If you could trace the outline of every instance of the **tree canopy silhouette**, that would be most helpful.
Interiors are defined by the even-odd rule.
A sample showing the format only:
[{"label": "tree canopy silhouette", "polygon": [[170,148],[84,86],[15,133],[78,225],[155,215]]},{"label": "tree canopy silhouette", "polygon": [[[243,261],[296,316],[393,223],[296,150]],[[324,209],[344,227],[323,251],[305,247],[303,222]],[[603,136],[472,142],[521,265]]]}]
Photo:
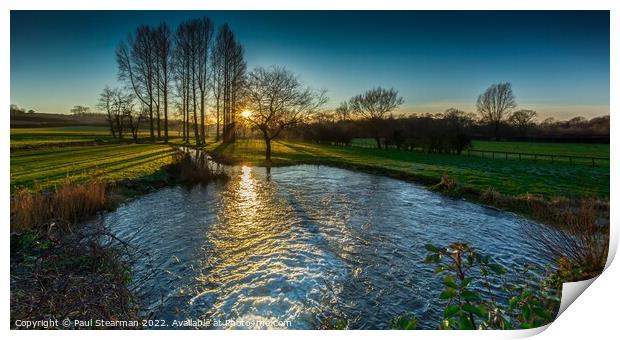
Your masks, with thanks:
[{"label": "tree canopy silhouette", "polygon": [[499,140],[500,136],[500,125],[507,117],[517,105],[515,99],[510,82],[493,84],[482,93],[477,99],[476,108],[484,120],[493,125],[496,140]]},{"label": "tree canopy silhouette", "polygon": [[246,90],[248,110],[252,113],[245,116],[251,125],[261,131],[266,147],[265,154],[267,162],[271,161],[271,141],[279,136],[282,131],[305,121],[312,115],[318,112],[319,108],[326,102],[325,91],[317,91],[305,86],[293,73],[282,67],[274,66],[268,69],[260,67],[255,68],[248,76]]}]

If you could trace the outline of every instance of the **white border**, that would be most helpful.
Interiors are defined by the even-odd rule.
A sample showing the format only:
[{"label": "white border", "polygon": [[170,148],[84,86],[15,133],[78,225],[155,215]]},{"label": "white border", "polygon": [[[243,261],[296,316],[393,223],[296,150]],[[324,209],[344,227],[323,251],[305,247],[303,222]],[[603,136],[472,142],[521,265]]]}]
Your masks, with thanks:
[{"label": "white border", "polygon": [[[69,9],[150,9],[154,10],[191,9],[393,9],[408,9],[427,10],[434,9],[471,10],[475,9],[528,10],[611,10],[611,74],[610,87],[612,95],[618,92],[619,31],[620,16],[617,12],[620,2],[608,0],[574,0],[552,1],[538,0],[502,1],[480,0],[438,0],[415,3],[391,0],[374,1],[364,0],[263,1],[241,0],[232,0],[205,2],[186,0],[165,1],[145,0],[109,0],[98,3],[85,3],[85,1],[63,0],[48,1],[42,0],[5,0],[0,3],[1,11],[1,33],[0,37],[4,53],[0,53],[0,62],[4,70],[3,74],[8,75],[10,70],[9,56],[10,36],[10,9],[46,9],[50,10]],[[617,322],[616,306],[618,299],[617,290],[620,274],[617,264],[613,265],[611,260],[616,252],[618,241],[618,220],[612,208],[611,222],[612,232],[610,255],[607,269],[575,303],[542,333],[539,337],[551,339],[560,337],[581,338],[596,338],[615,333]],[[333,331],[281,331],[235,332],[215,331],[203,332],[181,331],[116,331],[112,333],[101,331],[90,331],[87,336],[103,340],[111,335],[125,337],[146,336],[157,339],[168,339],[172,336],[179,336],[196,338],[215,337],[235,338],[245,336],[261,339],[283,339],[292,337],[308,339],[318,336],[332,338],[345,336],[366,339],[381,337],[407,338],[420,336],[440,339],[457,337],[477,339],[505,337],[520,337],[536,334],[543,329],[529,331],[511,332],[502,331],[460,332],[417,331],[413,333],[398,331],[348,331],[344,334]],[[18,338],[41,336],[52,338],[82,338],[86,332],[8,331],[9,311],[9,241],[8,236],[10,170],[9,135],[7,130],[10,125],[8,114],[3,114],[5,132],[0,137],[4,147],[3,160],[0,164],[3,178],[1,198],[3,202],[2,215],[5,230],[2,236],[5,264],[2,268],[3,307],[2,311],[6,335]],[[618,192],[617,167],[618,158],[614,151],[618,149],[619,139],[615,133],[611,136],[611,190],[612,202]],[[2,103],[5,108],[10,105],[10,78],[6,75],[2,82]],[[610,108],[618,107],[618,96],[611,95]],[[618,131],[618,120],[611,119],[612,131]]]}]

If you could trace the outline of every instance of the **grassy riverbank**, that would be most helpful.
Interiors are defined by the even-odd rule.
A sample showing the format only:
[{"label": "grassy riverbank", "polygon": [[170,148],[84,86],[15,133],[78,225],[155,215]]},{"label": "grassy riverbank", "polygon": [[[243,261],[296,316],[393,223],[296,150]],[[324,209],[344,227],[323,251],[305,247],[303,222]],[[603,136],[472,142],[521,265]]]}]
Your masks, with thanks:
[{"label": "grassy riverbank", "polygon": [[[298,142],[282,141],[273,142],[272,166],[306,163],[321,163],[359,169],[416,181],[426,184],[437,184],[445,174],[468,188],[481,191],[491,188],[505,195],[521,195],[532,194],[547,197],[561,196],[570,197],[593,196],[603,198],[609,197],[609,167],[556,163],[528,160],[521,161],[439,154],[433,154],[395,150],[385,150],[332,146]],[[264,156],[264,143],[259,140],[242,139],[227,145],[212,143],[205,150],[212,152],[229,161],[250,165],[265,165]]]}]

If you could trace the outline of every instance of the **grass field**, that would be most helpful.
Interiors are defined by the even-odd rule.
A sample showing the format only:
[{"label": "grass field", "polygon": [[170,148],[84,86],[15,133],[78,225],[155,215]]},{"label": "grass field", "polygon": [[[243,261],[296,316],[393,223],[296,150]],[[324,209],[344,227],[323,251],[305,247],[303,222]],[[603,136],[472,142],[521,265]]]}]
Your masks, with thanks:
[{"label": "grass field", "polygon": [[[601,197],[609,197],[609,167],[596,167],[545,162],[507,160],[424,153],[393,150],[384,150],[342,147],[283,141],[277,141],[272,144],[273,149],[272,160],[275,165],[280,165],[310,162],[314,163],[319,162],[365,167],[372,167],[386,171],[396,171],[439,182],[441,176],[445,174],[455,178],[464,185],[483,190],[491,187],[505,194],[515,195],[528,193],[549,196],[574,196],[593,195]],[[233,144],[225,145],[211,144],[206,150],[215,151],[242,163],[250,165],[260,165],[264,163],[264,143],[259,140],[239,140]]]},{"label": "grass field", "polygon": [[[609,166],[596,166],[527,160],[521,161],[403,151],[339,147],[298,142],[274,141],[272,159],[274,165],[306,163],[323,163],[350,167],[373,168],[383,173],[398,172],[430,182],[438,182],[443,175],[449,175],[468,187],[484,190],[491,187],[504,194],[515,195],[528,193],[549,196],[573,196],[592,195],[609,198]],[[49,187],[62,181],[68,176],[79,181],[90,178],[95,174],[104,180],[132,179],[151,174],[171,161],[172,149],[165,144],[116,144],[62,147],[44,146],[37,149],[11,150],[11,189],[21,186],[31,187],[36,182]],[[105,128],[89,127],[63,127],[65,128],[11,129],[11,143],[52,144],[62,141],[110,139]],[[608,156],[609,146],[597,145],[538,143],[476,142],[475,147],[503,151],[576,153],[582,155]],[[235,143],[224,145],[211,141],[205,149],[216,152],[241,163],[252,165],[264,165],[264,146],[261,140],[240,139]],[[177,144],[181,140],[176,138],[170,141]]]},{"label": "grass field", "polygon": [[53,128],[11,128],[10,133],[10,142],[11,148],[39,145],[47,145],[57,143],[80,142],[86,142],[98,140],[102,140],[107,141],[112,139],[108,129],[103,127],[57,127]]},{"label": "grass field", "polygon": [[[11,128],[10,133],[10,141],[11,149],[16,149],[52,146],[71,143],[100,142],[116,142],[117,140],[112,138],[108,127],[72,126],[65,127],[37,128]],[[139,135],[140,138],[149,138],[149,130],[140,130]],[[123,136],[127,141],[131,141],[132,137],[130,132],[126,132]],[[174,139],[177,135],[177,131],[172,131],[169,136]]]},{"label": "grass field", "polygon": [[592,157],[610,158],[610,149],[609,144],[588,144],[566,143],[550,143],[528,142],[488,141],[475,140],[473,143],[473,148],[478,150],[508,152],[516,152],[542,154],[563,155],[569,156]]},{"label": "grass field", "polygon": [[63,181],[68,177],[78,182],[90,179],[95,176],[104,181],[115,181],[125,179],[133,179],[152,174],[163,166],[171,162],[173,150],[170,146],[163,144],[109,144],[111,145],[51,148],[16,151],[11,151],[11,190],[20,187],[31,187],[37,182],[44,188],[49,188]]},{"label": "grass field", "polygon": [[[542,154],[585,157],[593,157],[610,158],[610,148],[609,144],[593,144],[534,142],[491,141],[479,140],[474,140],[471,147],[476,150],[503,152]],[[376,147],[376,143],[374,139],[368,138],[355,138],[352,142],[353,145],[357,145],[369,147]]]}]

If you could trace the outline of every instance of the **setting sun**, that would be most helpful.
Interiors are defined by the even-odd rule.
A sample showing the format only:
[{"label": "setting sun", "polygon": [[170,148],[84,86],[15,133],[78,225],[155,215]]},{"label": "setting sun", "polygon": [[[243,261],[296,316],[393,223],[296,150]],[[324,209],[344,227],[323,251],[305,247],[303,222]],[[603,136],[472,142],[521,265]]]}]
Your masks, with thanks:
[{"label": "setting sun", "polygon": [[248,110],[244,111],[241,113],[242,117],[247,119],[248,118],[252,115],[252,112],[250,111],[246,111]]}]

